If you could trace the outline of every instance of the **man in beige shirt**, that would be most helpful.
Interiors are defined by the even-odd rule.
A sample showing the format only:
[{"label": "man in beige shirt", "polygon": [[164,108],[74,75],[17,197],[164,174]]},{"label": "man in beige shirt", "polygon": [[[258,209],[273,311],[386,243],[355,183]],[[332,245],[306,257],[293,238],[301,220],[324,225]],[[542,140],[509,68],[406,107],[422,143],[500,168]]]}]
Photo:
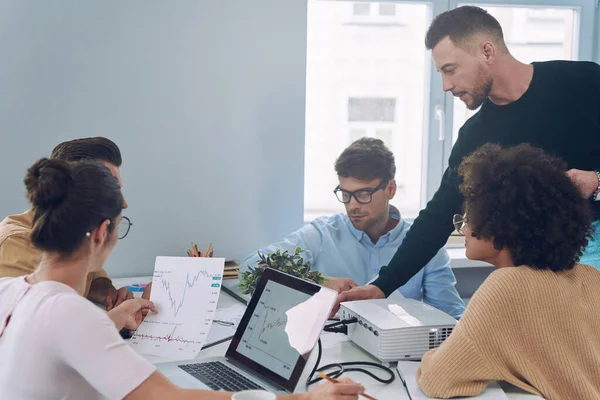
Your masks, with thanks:
[{"label": "man in beige shirt", "polygon": [[[40,260],[41,253],[33,245],[30,239],[30,233],[33,225],[34,215],[34,210],[29,210],[22,214],[9,216],[0,223],[0,277],[16,277],[29,274],[35,270]],[[50,157],[71,162],[83,160],[95,160],[103,162],[122,186],[119,168],[122,162],[120,151],[116,144],[108,139],[101,137],[90,138],[78,139],[62,143],[55,147]],[[85,297],[95,303],[104,305],[108,311],[129,298],[133,298],[133,294],[125,288],[117,290],[104,270],[88,274]],[[123,209],[127,208],[127,204],[124,200]]]}]

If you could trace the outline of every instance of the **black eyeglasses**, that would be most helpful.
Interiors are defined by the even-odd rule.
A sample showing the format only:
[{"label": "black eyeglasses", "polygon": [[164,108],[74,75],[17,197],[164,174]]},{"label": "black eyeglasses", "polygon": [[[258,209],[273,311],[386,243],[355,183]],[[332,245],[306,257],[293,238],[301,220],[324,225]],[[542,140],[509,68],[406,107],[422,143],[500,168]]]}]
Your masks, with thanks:
[{"label": "black eyeglasses", "polygon": [[453,217],[453,222],[455,229],[459,234],[464,235],[464,229],[467,223],[466,217],[463,215],[459,214],[455,214]]},{"label": "black eyeglasses", "polygon": [[387,180],[383,180],[378,186],[374,188],[370,188],[360,189],[352,192],[341,189],[339,185],[334,189],[334,193],[339,201],[345,204],[349,203],[353,196],[359,204],[369,204],[372,200],[373,193],[385,188],[388,182]]},{"label": "black eyeglasses", "polygon": [[125,216],[122,216],[118,226],[118,239],[122,239],[126,237],[132,225],[132,224],[129,218]]}]

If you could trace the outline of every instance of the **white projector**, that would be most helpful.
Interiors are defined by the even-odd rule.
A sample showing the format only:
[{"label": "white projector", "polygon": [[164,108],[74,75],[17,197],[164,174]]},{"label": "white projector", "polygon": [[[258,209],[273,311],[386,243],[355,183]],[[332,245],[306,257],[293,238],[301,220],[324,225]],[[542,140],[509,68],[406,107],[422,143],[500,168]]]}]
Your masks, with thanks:
[{"label": "white projector", "polygon": [[348,338],[378,359],[383,362],[393,362],[401,360],[420,360],[424,354],[431,349],[439,347],[444,340],[450,335],[457,322],[454,318],[439,310],[417,300],[401,298],[402,299],[381,299],[346,302],[341,304],[339,314],[342,319],[358,318],[358,323],[348,325]]}]

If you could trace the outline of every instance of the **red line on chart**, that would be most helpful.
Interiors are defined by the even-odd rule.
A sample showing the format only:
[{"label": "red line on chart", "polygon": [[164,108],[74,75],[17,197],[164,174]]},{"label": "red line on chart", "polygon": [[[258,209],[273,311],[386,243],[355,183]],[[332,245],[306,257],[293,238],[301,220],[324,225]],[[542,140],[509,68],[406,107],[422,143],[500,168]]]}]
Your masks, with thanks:
[{"label": "red line on chart", "polygon": [[177,301],[173,297],[170,288],[170,281],[166,280],[161,276],[161,282],[162,286],[167,292],[169,299],[170,303],[174,313],[174,317],[177,317],[179,311],[184,303],[187,290],[187,287],[192,288],[199,279],[202,276],[206,278],[211,278],[214,274],[210,274],[206,271],[201,271],[190,281],[190,276],[189,271],[187,274],[182,296],[181,300],[177,305]]},{"label": "red line on chart", "polygon": [[132,339],[133,341],[137,338],[143,338],[158,341],[174,342],[185,343],[191,343],[198,344],[202,343],[201,341],[187,340],[180,337],[175,336],[175,332],[178,326],[175,326],[169,335],[165,336],[159,336],[140,334],[136,333]]}]

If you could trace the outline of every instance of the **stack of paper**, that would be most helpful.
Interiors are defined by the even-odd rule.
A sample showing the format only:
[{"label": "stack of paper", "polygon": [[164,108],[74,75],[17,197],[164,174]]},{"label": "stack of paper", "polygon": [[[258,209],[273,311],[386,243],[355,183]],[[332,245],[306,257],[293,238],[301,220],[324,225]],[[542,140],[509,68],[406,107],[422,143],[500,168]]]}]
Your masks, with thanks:
[{"label": "stack of paper", "polygon": [[[420,363],[411,361],[399,361],[398,363],[397,370],[402,381],[409,395],[412,400],[427,400],[432,398],[426,396],[420,389],[416,380],[416,373]],[[482,393],[477,396],[469,398],[475,399],[496,400],[508,400],[508,398],[497,382],[491,382]]]},{"label": "stack of paper", "polygon": [[225,341],[231,339],[234,335],[244,314],[246,308],[245,304],[237,303],[237,301],[234,305],[227,308],[217,308],[208,337],[203,347],[206,348]]}]

